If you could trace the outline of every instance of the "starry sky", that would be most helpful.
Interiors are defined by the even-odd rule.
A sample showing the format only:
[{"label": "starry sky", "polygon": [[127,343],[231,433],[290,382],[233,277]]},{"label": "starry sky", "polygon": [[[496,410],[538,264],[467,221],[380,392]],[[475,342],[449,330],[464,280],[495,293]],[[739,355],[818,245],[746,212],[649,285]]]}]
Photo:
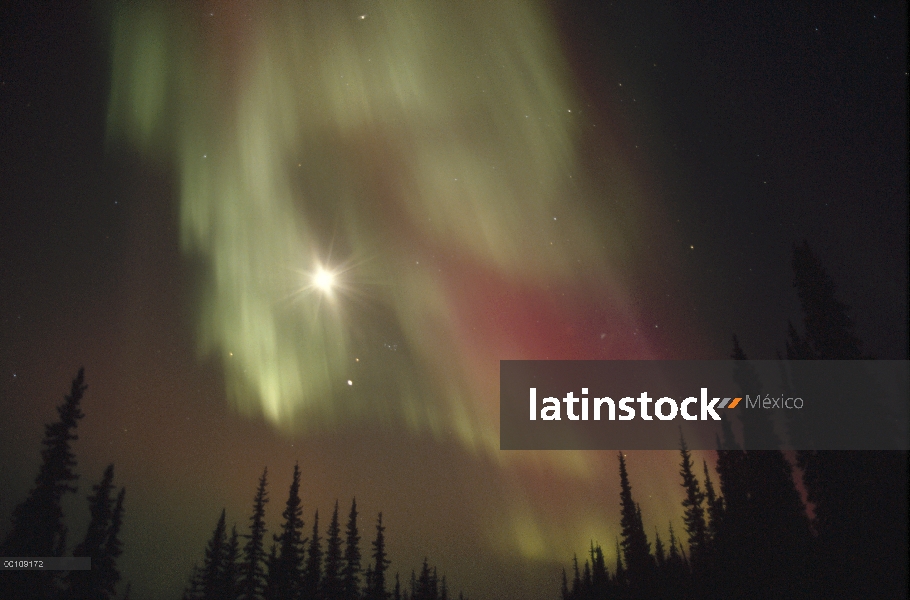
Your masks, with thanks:
[{"label": "starry sky", "polygon": [[[906,3],[870,3],[850,8],[741,3],[381,3],[233,2],[99,4],[30,3],[4,8],[0,71],[2,207],[0,235],[0,514],[5,520],[35,478],[40,436],[78,368],[85,365],[88,387],[77,445],[82,489],[66,506],[73,540],[87,520],[84,497],[110,461],[128,494],[122,571],[139,599],[178,595],[223,506],[242,531],[263,466],[271,473],[270,523],[276,527],[295,460],[301,464],[305,522],[357,497],[364,539],[372,539],[372,519],[382,510],[392,565],[405,578],[426,556],[471,598],[550,598],[558,592],[560,568],[595,540],[611,555],[619,519],[615,455],[596,452],[502,452],[498,450],[498,361],[504,359],[715,359],[727,356],[735,332],[751,358],[774,358],[799,311],[788,268],[791,245],[806,238],[820,256],[854,313],[866,350],[879,358],[907,358],[907,124]],[[628,453],[630,477],[649,531],[681,528],[675,455],[659,452]]]}]

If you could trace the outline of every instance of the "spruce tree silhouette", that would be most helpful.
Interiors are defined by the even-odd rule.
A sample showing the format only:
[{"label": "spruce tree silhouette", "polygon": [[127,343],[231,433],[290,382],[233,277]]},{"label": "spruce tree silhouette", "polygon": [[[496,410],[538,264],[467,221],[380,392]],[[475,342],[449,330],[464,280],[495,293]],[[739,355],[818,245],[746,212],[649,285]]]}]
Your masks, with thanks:
[{"label": "spruce tree silhouette", "polygon": [[344,556],[344,565],[342,573],[344,596],[347,600],[357,600],[360,596],[361,551],[359,545],[360,539],[357,522],[358,513],[356,506],[356,498],[353,498],[346,529],[346,538]]},{"label": "spruce tree silhouette", "polygon": [[190,577],[181,597],[182,600],[197,600],[202,596],[201,579],[201,575],[198,563],[193,566]]},{"label": "spruce tree silhouette", "polygon": [[199,574],[199,578],[201,590],[201,600],[214,600],[220,596],[226,560],[227,541],[226,532],[226,511],[223,509],[211,538],[206,547],[203,565]]},{"label": "spruce tree silhouette", "polygon": [[591,563],[591,570],[592,588],[596,596],[602,596],[607,590],[607,584],[609,580],[609,574],[606,568],[605,561],[602,550],[599,545],[595,545],[592,540],[589,552]]},{"label": "spruce tree silhouette", "polygon": [[683,520],[688,537],[688,541],[692,563],[696,570],[701,568],[707,544],[707,528],[705,520],[704,496],[693,470],[693,463],[685,440],[681,433],[680,438],[680,452],[681,458],[679,474],[682,478],[682,486],[685,492],[685,496],[682,502],[683,509]]},{"label": "spruce tree silhouette", "polygon": [[[119,571],[116,567],[116,559],[123,554],[123,545],[120,537],[123,521],[125,494],[125,488],[121,487],[115,502],[107,543],[106,552],[109,561],[108,564],[111,570],[107,573],[105,578],[110,584],[110,594],[114,595],[114,587],[121,577]],[[124,597],[128,597],[130,592],[131,585],[128,582],[124,593]]]},{"label": "spruce tree silhouette", "polygon": [[263,598],[266,600],[280,600],[276,590],[275,585],[271,583],[273,576],[276,572],[278,567],[278,553],[277,546],[274,542],[270,548],[269,554],[266,559],[266,585],[263,594]]},{"label": "spruce tree silhouette", "polygon": [[416,589],[413,594],[413,600],[438,600],[438,593],[435,569],[429,568],[428,560],[425,556],[420,575],[416,583]]},{"label": "spruce tree silhouette", "polygon": [[572,594],[573,598],[578,598],[581,593],[581,577],[578,562],[577,554],[573,554],[573,573]]},{"label": "spruce tree silhouette", "polygon": [[[72,382],[71,390],[57,410],[59,420],[45,426],[41,465],[33,488],[25,500],[15,507],[12,516],[12,526],[0,549],[0,556],[13,557],[59,557],[65,554],[67,529],[64,523],[61,501],[66,493],[74,493],[78,490],[74,483],[78,478],[75,469],[77,463],[70,444],[79,438],[74,432],[83,415],[79,406],[87,387],[84,383],[84,369],[80,369]],[[24,600],[52,598],[56,592],[58,573],[47,571],[5,571],[0,574],[0,596]]]},{"label": "spruce tree silhouette", "polygon": [[[819,578],[823,594],[835,594],[841,598],[867,598],[872,590],[877,597],[906,598],[908,581],[907,492],[907,452],[833,451],[802,451],[797,454],[809,500],[814,505],[813,526],[817,533],[819,563],[825,567]],[[849,307],[836,297],[836,287],[806,241],[793,247],[794,285],[802,307],[804,335],[800,335],[792,323],[788,326],[787,358],[791,360],[853,360],[864,358]],[[840,420],[826,425],[833,427],[844,424]]]},{"label": "spruce tree silhouette", "polygon": [[265,523],[265,505],[268,501],[267,488],[267,468],[265,468],[259,480],[254,501],[253,511],[250,520],[250,535],[244,536],[247,540],[243,550],[243,557],[240,569],[240,575],[241,579],[239,600],[260,600],[265,587],[265,576],[264,561],[265,557],[264,538],[267,531]]},{"label": "spruce tree silhouette", "polygon": [[[740,413],[743,429],[744,445],[751,448],[756,446],[768,449],[745,451],[743,474],[746,492],[745,506],[742,511],[732,513],[730,517],[742,520],[734,529],[744,535],[733,542],[740,550],[739,556],[746,559],[748,566],[742,576],[760,582],[764,594],[772,594],[779,598],[803,598],[808,592],[810,586],[807,575],[810,571],[808,560],[810,533],[806,509],[795,484],[791,463],[779,448],[780,443],[772,422],[766,411],[753,410]],[[763,385],[734,334],[731,358],[735,359],[734,376],[743,393],[762,394]],[[737,586],[750,579],[739,579]]]},{"label": "spruce tree silhouette", "polygon": [[712,548],[717,536],[718,527],[723,517],[723,498],[717,495],[711,478],[706,460],[703,460],[703,469],[705,480],[705,494],[706,508],[708,517],[707,522],[707,538],[709,548]]},{"label": "spruce tree silhouette", "polygon": [[635,595],[646,595],[653,581],[654,569],[653,558],[650,553],[650,546],[643,528],[640,510],[633,499],[624,457],[620,451],[619,458],[620,482],[621,486],[620,497],[622,542],[621,543],[625,567],[625,572],[630,588]]},{"label": "spruce tree silhouette", "polygon": [[309,543],[303,580],[303,587],[301,595],[301,600],[316,600],[321,584],[322,554],[321,539],[318,532],[319,515],[317,510],[314,515],[314,521],[312,533]]},{"label": "spruce tree silhouette", "polygon": [[239,541],[239,536],[236,529],[236,525],[234,525],[230,536],[228,537],[224,552],[224,557],[221,574],[218,587],[218,594],[216,598],[228,600],[235,600],[238,596],[240,589],[240,582],[239,578],[240,566],[238,561],[240,556]]},{"label": "spruce tree silhouette", "polygon": [[364,597],[366,598],[370,592],[371,588],[372,576],[373,572],[372,568],[372,564],[368,564],[365,572],[364,593]]},{"label": "spruce tree silhouette", "polygon": [[343,584],[341,577],[342,565],[342,554],[339,522],[338,517],[338,501],[336,500],[330,524],[327,532],[324,574],[321,587],[323,600],[342,600],[345,596]]},{"label": "spruce tree silhouette", "polygon": [[385,579],[385,575],[390,563],[387,557],[385,546],[385,528],[382,524],[382,513],[379,512],[376,528],[376,537],[372,544],[373,550],[372,555],[373,561],[372,576],[368,587],[366,596],[367,600],[387,600],[387,593]]},{"label": "spruce tree silhouette", "polygon": [[[614,582],[616,586],[624,589],[627,585],[628,581],[625,568],[623,563],[620,543],[617,537],[615,546],[616,562],[614,573]],[[577,559],[576,561],[576,580],[578,575],[577,564]]]},{"label": "spruce tree silhouette", "polygon": [[[749,450],[760,448],[765,449],[780,449],[781,443],[768,412],[763,410],[751,410],[738,412],[742,426],[743,448]],[[733,380],[739,387],[743,395],[750,395],[760,397],[764,389],[761,381],[754,366],[748,359],[741,347],[737,336],[733,335],[733,349],[729,357],[734,360],[733,375]]]},{"label": "spruce tree silhouette", "polygon": [[302,513],[301,500],[299,494],[301,473],[298,464],[295,464],[292,480],[285,509],[282,514],[284,521],[279,535],[275,535],[274,539],[278,546],[278,554],[272,569],[270,568],[266,598],[289,599],[297,598],[301,590],[301,581],[303,572],[304,550],[306,539],[302,537],[304,523],[301,517]]},{"label": "spruce tree silhouette", "polygon": [[666,566],[667,574],[666,578],[669,583],[668,589],[678,591],[684,587],[688,576],[688,572],[682,552],[671,522],[669,525],[669,545]]},{"label": "spruce tree silhouette", "polygon": [[93,486],[94,494],[88,497],[90,516],[90,521],[83,541],[73,549],[73,556],[91,558],[91,570],[70,571],[66,577],[66,599],[71,600],[107,600],[116,596],[116,585],[121,577],[116,566],[116,560],[122,551],[118,533],[122,524],[123,502],[126,490],[121,489],[116,500],[112,499],[114,470],[112,463],[106,469],[100,482]]}]

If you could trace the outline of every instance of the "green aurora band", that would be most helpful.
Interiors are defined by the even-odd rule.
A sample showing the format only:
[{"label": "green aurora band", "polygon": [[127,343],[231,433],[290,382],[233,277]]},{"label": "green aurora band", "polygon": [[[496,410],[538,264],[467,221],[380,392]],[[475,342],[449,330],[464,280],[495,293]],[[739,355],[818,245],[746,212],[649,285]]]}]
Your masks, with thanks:
[{"label": "green aurora band", "polygon": [[[260,415],[290,435],[358,419],[456,438],[468,449],[498,457],[498,360],[512,358],[611,358],[617,352],[588,356],[546,351],[549,324],[540,325],[540,314],[571,315],[583,302],[565,298],[565,307],[531,300],[500,306],[495,294],[540,298],[559,289],[582,291],[609,305],[608,326],[632,331],[637,321],[628,298],[631,251],[626,232],[637,228],[634,206],[642,200],[629,166],[616,156],[603,166],[615,213],[592,214],[590,198],[603,193],[579,162],[583,107],[549,14],[533,2],[412,2],[124,3],[116,7],[112,25],[112,83],[108,124],[110,140],[137,147],[150,160],[170,165],[177,177],[183,250],[204,262],[198,334],[200,353],[223,364],[230,400],[244,414]],[[591,474],[590,459],[576,452],[548,456],[575,474]],[[313,284],[313,274],[322,267],[335,273],[335,287],[327,291]],[[625,357],[651,357],[645,342],[624,348]],[[530,341],[515,333],[535,326],[538,335]]]}]

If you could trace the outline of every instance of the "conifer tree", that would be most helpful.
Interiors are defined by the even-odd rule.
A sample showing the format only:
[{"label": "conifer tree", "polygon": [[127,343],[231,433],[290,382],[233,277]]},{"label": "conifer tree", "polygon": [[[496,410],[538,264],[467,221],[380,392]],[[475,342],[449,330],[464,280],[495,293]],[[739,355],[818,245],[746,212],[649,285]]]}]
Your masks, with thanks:
[{"label": "conifer tree", "polygon": [[243,556],[240,575],[241,579],[239,600],[260,600],[265,587],[265,576],[264,561],[265,557],[264,544],[264,538],[267,531],[265,521],[265,505],[268,501],[267,489],[267,468],[265,468],[259,481],[254,501],[253,512],[250,518],[250,532],[243,550]]},{"label": "conifer tree", "polygon": [[395,585],[393,591],[393,600],[401,600],[401,590],[399,577],[399,573],[396,571],[395,580]]},{"label": "conifer tree", "polygon": [[821,262],[809,247],[808,242],[804,241],[801,245],[794,245],[792,262],[794,277],[794,286],[804,313],[805,341],[814,358],[822,360],[855,360],[864,358],[861,348],[861,343],[854,333],[854,323],[850,313],[850,306],[837,299],[835,285],[828,275]]},{"label": "conifer tree", "polygon": [[632,498],[632,494],[623,453],[619,452],[619,457],[621,490],[620,496],[622,539],[622,547],[627,576],[631,587],[639,592],[643,592],[652,576],[652,558],[650,554],[650,546],[643,529],[640,510]]},{"label": "conifer tree", "polygon": [[[70,392],[57,408],[58,421],[46,425],[41,454],[42,460],[34,486],[25,500],[14,508],[11,527],[5,540],[0,546],[0,556],[13,557],[59,557],[65,554],[67,531],[63,518],[62,500],[65,494],[78,491],[74,484],[78,477],[75,472],[76,461],[70,444],[78,438],[74,431],[83,415],[79,405],[85,391],[84,370],[80,369],[72,383]],[[28,572],[7,570],[0,579],[0,596],[19,599],[49,599],[56,594],[59,573],[48,571]]]},{"label": "conifer tree", "polygon": [[73,483],[79,478],[75,472],[76,460],[71,448],[71,443],[79,438],[74,432],[83,414],[80,409],[80,403],[87,387],[84,383],[84,369],[80,369],[71,386],[71,390],[57,410],[59,420],[45,426],[41,465],[33,488],[25,501],[15,507],[12,517],[12,527],[0,550],[2,556],[62,556],[65,548],[66,528],[64,524],[61,500],[66,493],[74,493],[78,490]]},{"label": "conifer tree", "polygon": [[658,569],[662,570],[665,566],[666,560],[665,550],[661,539],[655,526],[655,557]]},{"label": "conifer tree", "polygon": [[573,597],[578,597],[582,593],[581,584],[581,577],[578,564],[577,553],[573,557],[573,572],[574,570],[573,578],[572,591]]},{"label": "conifer tree", "polygon": [[226,561],[227,540],[226,533],[226,511],[223,509],[211,538],[206,548],[203,564],[200,574],[201,591],[203,600],[215,600],[221,594],[223,581],[223,577]]},{"label": "conifer tree", "polygon": [[361,570],[361,554],[359,546],[360,538],[357,523],[357,517],[356,498],[353,498],[346,529],[346,540],[344,556],[344,565],[342,574],[345,599],[350,600],[356,600],[360,595],[360,582],[359,577]]},{"label": "conifer tree", "polygon": [[[767,411],[761,410],[751,410],[738,413],[742,426],[743,448],[748,451],[757,450],[780,450],[780,440],[774,429],[774,425]],[[733,335],[733,349],[730,356],[734,361],[733,378],[742,392],[743,396],[749,395],[760,397],[763,390],[763,385],[753,365],[749,361],[739,342],[738,337]]]},{"label": "conifer tree", "polygon": [[190,577],[181,597],[182,600],[197,600],[202,597],[201,580],[201,573],[197,562],[193,567]]},{"label": "conifer tree", "polygon": [[326,600],[339,600],[347,598],[341,577],[342,569],[342,554],[339,522],[338,517],[338,504],[336,500],[330,524],[327,532],[324,575],[322,581],[322,597]]},{"label": "conifer tree", "polygon": [[583,593],[585,597],[592,597],[592,578],[590,562],[586,559],[584,564],[582,577]]},{"label": "conifer tree", "polygon": [[[116,566],[116,560],[123,553],[122,544],[119,536],[123,521],[125,494],[125,488],[122,487],[119,492],[115,503],[106,545],[106,556],[108,557],[107,570],[105,574],[105,579],[109,595],[113,596],[115,593],[115,586],[119,582],[121,577],[119,571]],[[131,585],[127,584],[125,596],[128,597]]]},{"label": "conifer tree", "polygon": [[684,438],[680,434],[680,448],[681,460],[679,473],[682,478],[682,486],[685,492],[685,496],[682,502],[683,510],[683,520],[688,538],[689,547],[693,562],[698,565],[706,548],[706,526],[704,514],[704,495],[701,490],[698,481],[693,472],[691,456]]},{"label": "conifer tree", "polygon": [[419,600],[436,600],[436,596],[434,590],[433,574],[429,567],[427,558],[425,556],[421,570],[421,573],[417,582],[416,598]]},{"label": "conifer tree", "polygon": [[709,471],[706,460],[703,460],[703,470],[705,478],[705,495],[706,507],[708,515],[707,528],[707,538],[710,545],[716,538],[718,528],[723,517],[723,498],[716,495],[714,487]]},{"label": "conifer tree", "polygon": [[600,544],[596,545],[592,542],[590,551],[592,568],[592,586],[596,595],[602,595],[606,587],[609,575],[605,565],[605,561]]},{"label": "conifer tree", "polygon": [[116,596],[115,587],[119,577],[115,561],[120,552],[120,545],[118,535],[122,517],[123,490],[118,496],[115,511],[114,501],[112,497],[114,472],[113,465],[108,465],[100,482],[93,486],[94,494],[88,497],[89,502],[90,520],[84,540],[72,550],[74,556],[87,557],[91,558],[91,569],[72,571],[67,575],[68,596],[73,600],[105,600]]},{"label": "conifer tree", "polygon": [[561,596],[562,600],[570,600],[570,594],[566,572],[564,567],[562,571]]},{"label": "conifer tree", "polygon": [[[716,513],[723,518],[713,525],[715,535],[714,544],[718,554],[728,559],[734,558],[734,547],[749,531],[748,519],[749,481],[746,454],[736,441],[729,420],[724,418],[721,423],[724,438],[717,441],[717,460],[716,469],[719,479],[720,493],[723,499],[723,511]],[[730,358],[737,360],[745,359],[741,351],[736,351],[738,341]]]},{"label": "conifer tree", "polygon": [[[745,512],[732,518],[741,519],[741,523],[734,523],[742,534],[736,541],[743,564],[740,569],[740,583],[750,577],[763,582],[766,593],[780,597],[793,593],[797,596],[805,595],[806,556],[809,540],[809,530],[805,507],[795,484],[790,463],[779,447],[779,440],[766,411],[746,411],[742,418],[744,443],[750,447],[760,447],[745,452],[744,473],[747,501]],[[764,388],[734,335],[734,347],[731,357],[735,359],[734,377],[742,390],[750,389],[755,394],[760,394]]]},{"label": "conifer tree", "polygon": [[668,562],[682,565],[682,559],[678,545],[678,542],[671,522],[669,525],[669,541]]},{"label": "conifer tree", "polygon": [[373,549],[372,557],[374,561],[373,564],[372,575],[367,592],[368,599],[375,600],[387,600],[387,594],[385,580],[385,576],[389,563],[386,552],[384,534],[385,528],[382,524],[382,513],[380,512],[378,516],[375,541],[372,543]]},{"label": "conifer tree", "polygon": [[368,599],[370,596],[372,588],[372,584],[373,568],[371,563],[368,564],[365,572],[364,593],[364,598]]},{"label": "conifer tree", "polygon": [[295,464],[292,480],[286,505],[282,515],[284,519],[281,527],[280,534],[273,536],[275,541],[278,545],[278,551],[274,569],[269,574],[268,585],[271,593],[277,598],[295,599],[300,593],[303,570],[304,552],[306,540],[302,535],[304,524],[302,517],[302,508],[299,493],[301,475],[299,465]]},{"label": "conifer tree", "polygon": [[320,589],[322,569],[322,556],[321,539],[318,532],[318,509],[314,516],[313,530],[310,539],[304,576],[302,598],[306,600],[315,600]]},{"label": "conifer tree", "polygon": [[263,598],[266,600],[281,600],[278,594],[277,586],[271,582],[277,577],[278,563],[278,553],[277,546],[274,542],[270,548],[269,554],[266,559],[266,573],[265,586],[263,592]]},{"label": "conifer tree", "polygon": [[234,600],[239,592],[239,567],[238,563],[239,555],[239,537],[236,529],[236,525],[233,525],[231,534],[227,539],[223,555],[223,560],[217,598],[222,599]]},{"label": "conifer tree", "polygon": [[[798,457],[809,501],[815,505],[814,527],[817,532],[827,576],[823,580],[825,593],[858,598],[874,588],[881,597],[905,595],[908,583],[907,492],[907,452],[800,451]],[[849,307],[836,297],[836,287],[819,260],[805,241],[793,248],[794,285],[802,307],[804,336],[800,336],[791,323],[788,332],[787,359],[854,360],[864,358]],[[862,420],[862,415],[873,411],[854,411],[840,415],[842,405],[829,401],[825,412],[834,428],[846,418],[851,418],[851,427],[866,431],[867,435],[890,436],[894,432],[869,429],[874,425]],[[837,381],[826,380],[831,396],[836,398],[843,387],[864,390],[867,401],[875,400],[872,382],[841,379]],[[813,432],[797,431],[795,436],[811,440]],[[865,558],[860,565],[850,559],[855,556]]]},{"label": "conifer tree", "polygon": [[[622,554],[619,539],[616,537],[616,562],[614,580],[617,586],[624,587],[628,583],[624,566],[622,560]],[[577,559],[576,560],[576,579],[578,578]]]}]

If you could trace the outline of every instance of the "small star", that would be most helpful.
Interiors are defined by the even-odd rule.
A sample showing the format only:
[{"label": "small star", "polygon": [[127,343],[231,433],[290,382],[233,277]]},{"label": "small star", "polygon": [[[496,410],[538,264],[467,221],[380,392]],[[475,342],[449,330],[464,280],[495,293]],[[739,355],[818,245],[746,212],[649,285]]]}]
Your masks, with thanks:
[{"label": "small star", "polygon": [[690,245],[690,249],[694,249],[694,245]]},{"label": "small star", "polygon": [[350,386],[352,386],[352,380],[347,380],[347,384]]},{"label": "small star", "polygon": [[360,18],[361,20],[365,20],[366,16],[365,14],[363,15],[361,15]]}]

